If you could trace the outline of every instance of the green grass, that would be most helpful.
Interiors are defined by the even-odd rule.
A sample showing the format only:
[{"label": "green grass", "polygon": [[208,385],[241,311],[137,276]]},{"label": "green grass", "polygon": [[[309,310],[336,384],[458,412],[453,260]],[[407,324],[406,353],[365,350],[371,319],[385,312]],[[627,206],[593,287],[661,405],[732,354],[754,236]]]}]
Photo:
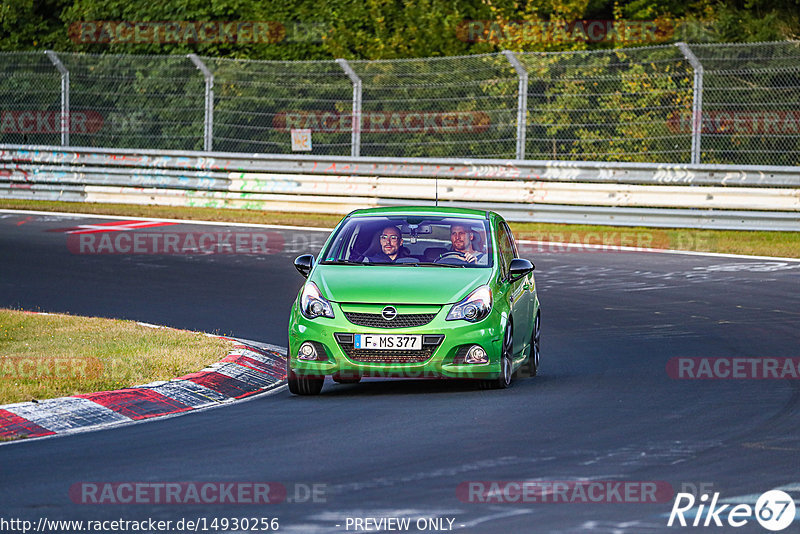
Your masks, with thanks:
[{"label": "green grass", "polygon": [[633,227],[623,227],[521,223],[510,223],[517,240],[525,240],[607,245],[612,248],[616,246],[630,246],[636,248],[651,248],[764,256],[800,258],[800,232],[731,231]]},{"label": "green grass", "polygon": [[[518,240],[575,242],[581,244],[606,244],[612,246],[627,245],[638,247],[768,256],[800,258],[800,232],[731,231],[600,226],[596,225],[569,225],[538,223],[509,223]],[[342,216],[336,215],[228,209],[130,205],[18,200],[0,200],[0,208],[88,213],[134,217],[147,217],[265,224],[333,228]]]},{"label": "green grass", "polygon": [[198,333],[176,330],[146,327],[130,321],[85,317],[57,314],[43,315],[17,310],[0,309],[0,404],[37,400],[130,387],[158,380],[166,380],[197,371],[223,358],[231,346],[230,342]]},{"label": "green grass", "polygon": [[42,211],[56,211],[136,217],[167,218],[229,222],[333,228],[342,216],[335,215],[303,213],[275,212],[220,208],[155,206],[123,204],[87,203],[6,199],[0,199],[0,208]]}]

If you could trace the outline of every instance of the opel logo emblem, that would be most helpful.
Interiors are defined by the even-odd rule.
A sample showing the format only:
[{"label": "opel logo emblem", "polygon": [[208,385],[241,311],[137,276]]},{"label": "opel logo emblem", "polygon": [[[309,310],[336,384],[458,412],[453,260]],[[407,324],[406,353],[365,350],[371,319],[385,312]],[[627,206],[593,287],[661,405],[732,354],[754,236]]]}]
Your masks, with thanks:
[{"label": "opel logo emblem", "polygon": [[389,321],[393,319],[397,316],[397,311],[395,307],[391,306],[388,306],[383,309],[381,314],[384,320]]}]

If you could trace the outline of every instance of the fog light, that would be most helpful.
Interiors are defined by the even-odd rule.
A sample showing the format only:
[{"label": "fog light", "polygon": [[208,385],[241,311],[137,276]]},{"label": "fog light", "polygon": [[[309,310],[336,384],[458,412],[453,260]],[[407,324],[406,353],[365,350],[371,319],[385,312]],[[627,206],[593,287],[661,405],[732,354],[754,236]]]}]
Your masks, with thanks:
[{"label": "fog light", "polygon": [[298,358],[302,360],[317,360],[317,353],[316,348],[312,344],[308,342],[304,342],[300,347],[298,353]]},{"label": "fog light", "polygon": [[465,356],[464,360],[465,364],[483,364],[488,363],[488,358],[485,350],[481,346],[477,345],[472,345],[468,350]]}]

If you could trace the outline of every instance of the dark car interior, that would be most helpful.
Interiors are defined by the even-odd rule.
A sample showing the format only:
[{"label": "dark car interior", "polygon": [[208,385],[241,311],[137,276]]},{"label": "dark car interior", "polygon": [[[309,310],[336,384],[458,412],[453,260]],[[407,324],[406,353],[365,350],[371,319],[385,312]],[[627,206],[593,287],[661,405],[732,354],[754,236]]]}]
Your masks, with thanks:
[{"label": "dark car interior", "polygon": [[[350,261],[362,261],[366,258],[377,255],[381,252],[380,233],[387,225],[385,221],[364,222],[352,247],[350,257]],[[404,244],[401,249],[405,251],[403,255],[417,261],[432,262],[439,260],[441,255],[451,251],[450,246],[421,247],[422,243],[409,243],[411,236],[411,230],[404,224],[398,226],[403,236]],[[482,229],[472,228],[473,235],[472,244],[473,249],[482,252],[486,252],[484,233]]]}]

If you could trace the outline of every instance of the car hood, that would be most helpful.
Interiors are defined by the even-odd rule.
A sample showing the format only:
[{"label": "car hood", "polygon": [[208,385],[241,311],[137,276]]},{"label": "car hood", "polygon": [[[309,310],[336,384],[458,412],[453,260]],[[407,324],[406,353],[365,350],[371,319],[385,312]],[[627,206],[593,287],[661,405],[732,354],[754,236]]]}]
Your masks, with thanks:
[{"label": "car hood", "polygon": [[473,289],[489,281],[493,268],[466,268],[460,269],[439,267],[323,265],[318,265],[310,279],[317,284],[324,297],[330,300],[342,303],[438,304],[455,303],[467,296]]}]

